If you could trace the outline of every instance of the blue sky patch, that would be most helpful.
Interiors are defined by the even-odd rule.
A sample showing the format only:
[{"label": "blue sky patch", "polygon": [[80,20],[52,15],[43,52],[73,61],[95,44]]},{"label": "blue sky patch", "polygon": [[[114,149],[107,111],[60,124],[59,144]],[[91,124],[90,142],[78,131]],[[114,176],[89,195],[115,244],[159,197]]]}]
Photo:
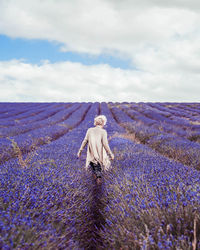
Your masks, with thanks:
[{"label": "blue sky patch", "polygon": [[63,61],[78,62],[84,65],[90,65],[107,64],[114,68],[128,69],[132,69],[131,62],[132,61],[128,60],[122,59],[118,57],[114,57],[107,54],[102,54],[98,56],[93,56],[86,54],[71,52],[64,52],[60,51],[61,44],[54,42],[49,42],[45,40],[35,39],[26,39],[16,38],[14,39],[4,35],[0,35],[0,61],[5,61],[15,59],[24,59],[27,63],[38,64],[43,60],[47,60],[53,63]]}]

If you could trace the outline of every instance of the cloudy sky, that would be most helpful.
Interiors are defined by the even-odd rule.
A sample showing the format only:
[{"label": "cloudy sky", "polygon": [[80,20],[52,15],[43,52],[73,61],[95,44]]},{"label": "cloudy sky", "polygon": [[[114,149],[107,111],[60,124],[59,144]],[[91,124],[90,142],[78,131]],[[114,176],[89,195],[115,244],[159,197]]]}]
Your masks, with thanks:
[{"label": "cloudy sky", "polygon": [[200,102],[200,0],[77,0],[0,0],[0,102],[100,102],[104,101],[121,102],[125,101],[132,102]]}]

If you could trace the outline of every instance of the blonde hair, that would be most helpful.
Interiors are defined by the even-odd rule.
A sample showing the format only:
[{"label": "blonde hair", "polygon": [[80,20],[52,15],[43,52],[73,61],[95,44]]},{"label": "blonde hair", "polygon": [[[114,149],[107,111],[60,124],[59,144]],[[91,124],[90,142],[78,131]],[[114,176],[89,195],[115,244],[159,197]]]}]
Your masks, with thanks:
[{"label": "blonde hair", "polygon": [[107,119],[105,115],[98,115],[100,116],[96,116],[94,119],[94,124],[95,126],[100,125],[106,125]]}]

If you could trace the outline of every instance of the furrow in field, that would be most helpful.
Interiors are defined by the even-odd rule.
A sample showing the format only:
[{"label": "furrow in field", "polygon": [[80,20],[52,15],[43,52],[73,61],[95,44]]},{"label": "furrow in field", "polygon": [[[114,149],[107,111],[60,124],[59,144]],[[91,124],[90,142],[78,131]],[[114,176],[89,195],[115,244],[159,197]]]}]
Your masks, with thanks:
[{"label": "furrow in field", "polygon": [[[164,223],[166,228],[168,224],[174,228],[179,225],[181,219],[184,218],[181,228],[193,229],[193,224],[191,224],[192,208],[197,207],[199,208],[200,200],[199,192],[200,188],[199,183],[200,172],[164,157],[144,145],[140,144],[129,143],[128,140],[124,140],[117,138],[111,142],[111,147],[115,146],[117,149],[115,159],[113,163],[113,167],[106,180],[107,197],[103,198],[109,203],[104,214],[107,223],[104,231],[100,234],[106,242],[105,249],[114,249],[119,245],[128,249],[139,249],[143,246],[139,244],[139,239],[142,241],[146,239],[142,233],[145,228],[152,235],[156,236],[153,241],[149,242],[148,247],[151,243],[153,249],[160,239],[157,233]],[[174,230],[170,241],[174,246],[178,246],[179,238],[183,241],[181,236],[176,238],[178,230]],[[164,231],[166,242],[163,241],[163,250],[168,248],[169,239],[167,236],[168,232]],[[179,231],[179,235],[184,234],[187,230]],[[189,242],[190,234],[189,232],[185,243],[186,247],[186,241]],[[185,217],[186,211],[191,216]],[[173,239],[177,239],[175,244]]]},{"label": "furrow in field", "polygon": [[10,159],[17,156],[20,152],[21,155],[26,154],[38,147],[42,145],[51,143],[52,141],[56,140],[61,137],[69,131],[80,124],[83,120],[91,105],[86,105],[81,107],[81,104],[76,104],[68,111],[68,115],[64,121],[62,118],[62,122],[46,127],[33,130],[28,135],[28,133],[10,138],[14,141],[12,143],[7,139],[0,139],[1,164]]},{"label": "furrow in field", "polygon": [[49,111],[42,119],[38,119],[34,122],[30,122],[26,124],[23,126],[21,125],[9,128],[1,128],[0,131],[0,137],[4,138],[10,136],[18,136],[21,134],[23,134],[31,131],[37,129],[56,124],[61,122],[65,120],[72,114],[67,111],[71,108],[67,107],[66,109],[64,108],[60,110],[60,109],[56,111],[50,110]]},{"label": "furrow in field", "polygon": [[38,122],[43,121],[47,119],[49,119],[53,116],[57,114],[57,113],[62,111],[72,106],[72,104],[67,104],[62,107],[63,108],[52,106],[54,107],[49,107],[47,108],[41,113],[40,114],[33,117],[34,116],[28,116],[28,117],[21,120],[16,119],[14,122],[15,122],[15,126],[19,124],[20,124],[24,126],[30,123]]},{"label": "furrow in field", "polygon": [[161,131],[162,132],[163,131],[167,133],[175,134],[175,133],[179,136],[187,136],[186,129],[190,129],[189,127],[190,125],[185,119],[183,124],[183,120],[179,121],[174,121],[151,109],[148,109],[148,107],[142,107],[137,109],[137,113],[138,111],[141,115],[138,116],[132,112],[132,108],[126,108],[126,107],[122,109],[122,110],[127,113],[130,117],[135,119],[143,124],[147,126],[151,126]]},{"label": "furrow in field", "polygon": [[13,117],[10,119],[5,119],[1,121],[0,122],[0,127],[5,127],[18,126],[19,124],[22,126],[25,124],[32,122],[37,121],[48,118],[48,116],[52,115],[57,112],[63,109],[59,108],[56,109],[54,105],[49,105],[49,107],[32,110],[33,109],[29,110],[21,115],[14,117]]},{"label": "furrow in field", "polygon": [[[94,186],[92,182],[91,176],[87,175],[83,169],[82,163],[75,158],[77,149],[85,135],[86,130],[91,126],[93,126],[94,117],[99,114],[99,104],[82,104],[83,108],[88,111],[87,113],[79,112],[74,113],[74,116],[71,122],[79,119],[79,123],[75,124],[78,125],[68,132],[68,133],[56,140],[39,148],[37,152],[39,154],[32,158],[33,162],[29,164],[31,167],[24,172],[28,172],[27,179],[30,173],[29,185],[32,185],[32,179],[37,180],[35,179],[44,177],[44,183],[48,182],[47,178],[53,182],[50,185],[54,191],[50,196],[55,195],[57,197],[54,201],[53,205],[57,204],[57,200],[58,196],[55,192],[56,187],[64,187],[75,195],[73,195],[72,199],[70,194],[66,196],[62,199],[63,208],[69,216],[65,227],[66,231],[70,232],[69,239],[65,236],[65,247],[69,247],[67,240],[72,239],[78,239],[80,245],[75,248],[76,249],[81,246],[92,246],[96,240],[96,245],[100,243],[102,237],[98,237],[98,233],[96,230],[96,226],[100,226],[101,218],[101,209],[104,209],[100,202],[95,199],[100,195],[100,190],[96,190],[94,194]],[[18,169],[20,172],[22,167],[16,159],[13,159],[3,164],[2,169]],[[32,190],[32,197],[37,194],[37,189]],[[53,220],[55,216],[51,212],[51,217]],[[38,191],[41,191],[42,187],[40,184]],[[75,221],[71,221],[71,218],[75,218]],[[77,230],[71,231],[69,230],[75,228]],[[53,211],[50,206],[48,210]],[[40,224],[43,218],[40,218]],[[53,175],[49,178],[50,173]],[[70,210],[71,206],[72,205],[74,207]],[[28,163],[26,167],[30,167]],[[16,174],[15,176],[15,182],[16,180]]]},{"label": "furrow in field", "polygon": [[[59,136],[53,138],[51,133],[48,134],[51,139],[45,144],[44,142],[37,150],[37,154],[32,159],[33,162],[37,162],[45,160],[54,159],[55,163],[59,165],[65,161],[70,160],[69,156],[71,155],[71,150],[73,150],[73,144],[77,145],[80,144],[84,137],[88,128],[93,125],[94,116],[98,114],[99,104],[84,103],[78,104],[77,103],[74,105],[81,105],[81,108],[74,112],[72,116],[62,124],[64,128],[68,127],[71,129],[67,130],[59,130]],[[20,164],[16,157],[6,162],[4,162],[4,166],[15,164]],[[29,154],[30,150],[26,152],[24,149],[25,158]],[[67,133],[61,133],[62,131]],[[55,130],[53,128],[54,132],[55,134]]]},{"label": "furrow in field", "polygon": [[[11,159],[2,165],[0,174],[4,191],[3,196],[6,206],[5,217],[13,218],[11,225],[26,213],[30,220],[27,227],[35,230],[39,228],[43,233],[42,241],[36,243],[43,247],[43,239],[45,234],[45,240],[50,249],[54,249],[58,245],[64,249],[115,249],[121,247],[131,248],[141,249],[141,242],[145,244],[144,229],[147,235],[153,235],[147,243],[153,247],[160,246],[160,233],[162,228],[162,249],[169,249],[169,243],[175,247],[184,242],[184,246],[189,246],[189,238],[193,229],[193,209],[199,205],[199,172],[165,157],[143,144],[137,144],[124,138],[117,137],[110,140],[110,147],[115,149],[115,157],[110,171],[103,173],[103,184],[98,187],[94,183],[91,175],[84,170],[86,148],[83,153],[83,159],[77,159],[76,155],[87,130],[93,123],[95,115],[102,114],[106,115],[108,119],[108,128],[109,134],[114,133],[114,129],[119,132],[126,130],[118,124],[123,120],[133,121],[119,109],[109,107],[105,104],[82,104],[82,110],[73,113],[67,125],[78,124],[58,139],[40,147],[30,162],[25,162],[27,154],[24,158],[25,166],[16,159]],[[59,234],[55,234],[55,224]],[[177,224],[182,230],[176,230]],[[20,203],[20,214],[17,207]],[[178,242],[176,246],[174,239]],[[199,230],[196,235],[199,236]]]},{"label": "furrow in field", "polygon": [[[32,109],[36,108],[34,106],[34,104],[30,106],[31,105],[26,104],[25,106],[24,103],[17,103],[17,107],[15,103],[12,104],[16,107],[11,110],[9,110],[5,112],[0,116],[0,120],[3,119],[7,118],[7,119],[11,118],[11,119],[16,116],[24,113],[28,111],[29,111],[30,108],[34,108]],[[46,104],[45,106],[47,106]],[[19,105],[20,104],[22,105]]]},{"label": "furrow in field", "polygon": [[170,105],[170,104],[168,105],[164,103],[161,103],[162,108],[163,107],[167,107],[175,110],[177,109],[184,110],[184,111],[193,115],[194,113],[194,116],[197,112],[199,114],[200,111],[200,107],[199,103],[179,103],[176,105]]},{"label": "furrow in field", "polygon": [[133,140],[140,143],[145,144],[155,150],[161,154],[174,160],[182,163],[188,166],[193,167],[199,170],[200,168],[200,144],[192,142],[183,138],[173,135],[169,135],[163,132],[162,133],[156,129],[143,125],[133,121],[128,115],[118,108],[114,107],[110,107],[113,116],[119,124],[127,130],[127,134],[130,134]]},{"label": "furrow in field", "polygon": [[31,103],[9,103],[3,102],[1,103],[0,104],[0,116],[5,113],[9,112],[16,111],[16,109],[23,109],[24,104],[27,105],[28,108],[36,107],[40,107],[42,105],[39,103],[33,103],[35,104]]},{"label": "furrow in field", "polygon": [[[136,110],[148,118],[155,120],[161,123],[164,121],[166,122],[164,123],[170,123],[168,124],[173,125],[181,127],[185,126],[190,127],[191,125],[187,120],[183,118],[183,114],[178,114],[174,112],[173,115],[167,116],[167,117],[162,114],[156,110],[155,110],[152,108],[147,104],[142,104],[144,105],[140,106],[135,105],[135,107],[132,106],[133,109]],[[175,114],[176,119],[175,122],[172,118]]]},{"label": "furrow in field", "polygon": [[[154,110],[148,108],[148,105],[141,107],[137,107],[137,105],[132,106],[128,107],[124,105],[118,105],[118,107],[122,109],[125,112],[133,119],[138,121],[147,126],[152,126],[152,127],[164,132],[191,140],[196,140],[195,139],[191,139],[196,136],[198,141],[198,136],[195,135],[199,133],[200,125],[196,124],[191,124],[188,120],[180,118],[178,116],[174,118],[174,120],[168,118],[164,115],[158,111]],[[134,111],[132,111],[132,108],[134,108]]]},{"label": "furrow in field", "polygon": [[[158,112],[162,111],[160,112],[169,113],[165,116],[168,117],[170,117],[168,118],[172,120],[171,121],[176,123],[177,122],[176,117],[180,114],[181,118],[183,118],[188,121],[191,125],[199,125],[200,123],[200,117],[199,113],[194,113],[194,114],[191,112],[181,112],[181,115],[180,113],[174,112],[170,113],[166,111],[168,110],[169,112],[169,107],[167,108],[163,105],[165,104],[157,103],[151,103],[150,106],[152,107],[156,107],[158,110]],[[179,104],[179,108],[182,108],[184,111],[184,104],[182,107],[182,104]],[[196,105],[198,110],[200,109],[196,103]],[[185,123],[185,121],[182,122]],[[170,106],[172,106],[171,104]]]},{"label": "furrow in field", "polygon": [[24,125],[24,123],[35,122],[42,121],[49,118],[59,112],[68,108],[72,106],[74,104],[67,104],[63,105],[57,105],[53,107],[45,108],[47,109],[43,111],[39,116],[35,116],[34,118],[27,117],[27,119],[20,120],[20,123],[21,121]]},{"label": "furrow in field", "polygon": [[193,103],[181,103],[176,107],[179,108],[182,112],[182,110],[186,113],[193,116],[194,115],[199,115],[200,113],[200,108],[198,103],[194,104],[196,103],[191,104]]},{"label": "furrow in field", "polygon": [[177,116],[185,118],[187,118],[191,119],[195,115],[199,116],[199,113],[197,112],[198,108],[195,112],[196,113],[193,113],[194,111],[193,112],[189,111],[187,111],[187,110],[183,108],[184,109],[180,109],[181,104],[178,105],[178,106],[172,103],[173,104],[167,105],[163,105],[165,104],[160,105],[163,107],[161,108],[166,108],[170,110],[171,114],[172,114],[170,118],[172,119]]}]

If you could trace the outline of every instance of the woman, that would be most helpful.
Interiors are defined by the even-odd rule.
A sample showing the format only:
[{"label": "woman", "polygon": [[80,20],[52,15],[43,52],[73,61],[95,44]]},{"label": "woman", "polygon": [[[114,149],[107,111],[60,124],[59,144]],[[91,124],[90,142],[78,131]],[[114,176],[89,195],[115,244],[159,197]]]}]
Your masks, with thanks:
[{"label": "woman", "polygon": [[114,159],[114,155],[110,149],[107,138],[107,131],[103,128],[107,121],[107,119],[104,115],[100,115],[96,117],[95,116],[94,123],[95,127],[92,127],[88,129],[84,139],[78,152],[77,156],[80,157],[82,151],[88,142],[87,153],[86,163],[85,167],[87,171],[89,166],[92,168],[95,179],[97,179],[97,183],[99,184],[100,183],[101,173],[102,168],[104,169],[102,170],[107,170],[111,167],[111,163],[108,156],[109,155],[112,160]]}]

